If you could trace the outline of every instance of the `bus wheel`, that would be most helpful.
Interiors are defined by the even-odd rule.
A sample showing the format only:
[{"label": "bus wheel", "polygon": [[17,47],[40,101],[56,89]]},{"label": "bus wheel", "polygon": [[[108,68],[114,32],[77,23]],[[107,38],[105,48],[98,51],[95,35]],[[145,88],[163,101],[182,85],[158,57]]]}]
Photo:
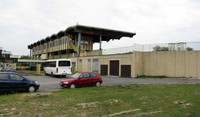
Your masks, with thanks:
[{"label": "bus wheel", "polygon": [[45,71],[45,75],[49,75],[46,73]]},{"label": "bus wheel", "polygon": [[54,77],[53,73],[51,71],[51,77]]}]

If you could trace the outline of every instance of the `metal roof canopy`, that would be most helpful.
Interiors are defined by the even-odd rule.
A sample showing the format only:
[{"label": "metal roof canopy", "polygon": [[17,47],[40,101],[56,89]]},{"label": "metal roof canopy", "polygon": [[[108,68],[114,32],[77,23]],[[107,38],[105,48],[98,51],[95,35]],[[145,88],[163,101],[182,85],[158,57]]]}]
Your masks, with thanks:
[{"label": "metal roof canopy", "polygon": [[119,39],[123,37],[133,37],[133,36],[137,34],[135,33],[127,32],[123,31],[108,29],[103,28],[93,27],[81,25],[74,25],[76,26],[72,26],[66,29],[65,32],[66,33],[72,33],[72,32],[85,34],[86,35],[90,35],[94,37],[93,40],[93,42],[99,42],[99,37],[101,34],[102,38],[102,41],[108,41],[112,39]]},{"label": "metal roof canopy", "polygon": [[66,34],[76,34],[81,33],[81,35],[87,35],[92,37],[93,41],[94,42],[99,43],[100,41],[100,36],[102,36],[101,41],[108,41],[112,39],[121,39],[123,37],[130,37],[130,38],[134,36],[135,35],[137,34],[135,33],[127,32],[123,31],[108,29],[103,28],[95,27],[80,25],[76,25],[74,26],[69,27],[64,31],[60,31],[56,34],[54,34],[30,45],[28,45],[29,50],[30,49],[34,48],[32,47],[41,44],[39,43],[44,43],[45,41],[47,42],[51,40],[53,40],[57,38],[59,38],[65,35]]}]

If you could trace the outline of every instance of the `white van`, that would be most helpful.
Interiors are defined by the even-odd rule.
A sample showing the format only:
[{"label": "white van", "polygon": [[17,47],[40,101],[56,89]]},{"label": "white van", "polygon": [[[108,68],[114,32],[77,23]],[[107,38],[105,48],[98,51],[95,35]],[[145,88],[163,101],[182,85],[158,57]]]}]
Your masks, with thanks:
[{"label": "white van", "polygon": [[71,61],[70,59],[54,59],[50,60],[46,60],[44,66],[45,75],[58,76],[65,76],[69,74],[72,74],[71,70],[72,66]]}]

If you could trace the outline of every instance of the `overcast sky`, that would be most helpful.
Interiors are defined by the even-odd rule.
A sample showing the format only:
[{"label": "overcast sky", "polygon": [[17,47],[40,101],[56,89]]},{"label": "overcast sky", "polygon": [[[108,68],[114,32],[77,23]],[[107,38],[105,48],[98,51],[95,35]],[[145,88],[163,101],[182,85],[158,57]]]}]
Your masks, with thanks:
[{"label": "overcast sky", "polygon": [[13,55],[30,55],[27,46],[44,38],[65,29],[70,26],[78,24],[112,29],[132,32],[136,32],[136,36],[132,38],[123,38],[120,40],[103,43],[103,48],[114,48],[118,47],[131,46],[135,43],[140,44],[167,43],[178,42],[193,42],[200,41],[200,0],[0,0],[0,45],[4,50],[11,51]]}]

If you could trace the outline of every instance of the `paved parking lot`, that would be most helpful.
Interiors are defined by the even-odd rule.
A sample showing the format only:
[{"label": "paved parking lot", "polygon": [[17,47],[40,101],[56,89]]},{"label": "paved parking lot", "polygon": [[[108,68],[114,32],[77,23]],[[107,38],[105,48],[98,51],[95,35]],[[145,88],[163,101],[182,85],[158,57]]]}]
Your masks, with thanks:
[{"label": "paved parking lot", "polygon": [[[136,84],[200,84],[200,78],[165,78],[161,79],[155,78],[157,79],[143,78],[124,78],[112,76],[102,76],[103,80],[103,84],[101,85],[119,85]],[[60,80],[64,79],[62,78],[55,78],[48,76],[25,76],[30,79],[37,80],[40,84],[41,85],[39,91],[54,90],[62,88],[59,85]]]}]

